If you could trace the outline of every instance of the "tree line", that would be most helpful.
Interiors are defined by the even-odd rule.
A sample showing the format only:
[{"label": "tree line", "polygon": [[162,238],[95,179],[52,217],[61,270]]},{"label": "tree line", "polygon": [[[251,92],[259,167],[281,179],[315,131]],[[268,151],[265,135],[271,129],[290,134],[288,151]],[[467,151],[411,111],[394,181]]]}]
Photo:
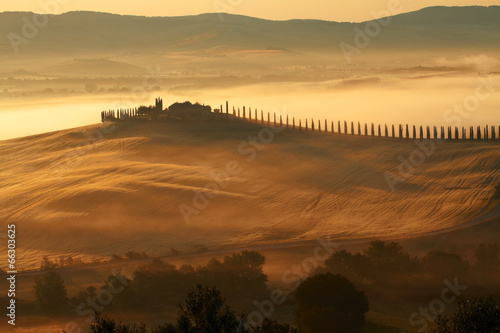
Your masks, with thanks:
[{"label": "tree line", "polygon": [[[474,252],[474,260],[470,263],[457,254],[440,250],[433,250],[420,257],[411,256],[396,242],[373,241],[367,248],[357,253],[341,250],[335,252],[290,295],[288,305],[294,307],[293,324],[281,323],[267,318],[258,326],[249,326],[245,314],[252,309],[252,300],[265,299],[268,294],[267,275],[262,272],[266,257],[256,251],[244,251],[225,256],[222,260],[212,259],[204,266],[183,265],[178,267],[156,258],[138,266],[131,277],[109,275],[101,287],[88,287],[72,297],[68,297],[64,281],[56,267],[43,264],[44,274],[35,278],[35,295],[37,312],[53,315],[66,315],[68,311],[85,310],[95,318],[91,332],[319,332],[361,332],[365,323],[365,316],[369,309],[368,298],[375,300],[387,297],[388,290],[402,298],[421,301],[426,297],[422,290],[441,290],[434,287],[443,279],[461,275],[476,290],[485,294],[498,294],[500,259],[500,246],[496,244],[480,244]],[[457,312],[450,317],[439,317],[433,329],[438,333],[477,332],[498,332],[500,328],[498,321],[493,319],[498,315],[498,304],[491,298],[469,299],[459,300]],[[144,326],[118,323],[99,312],[116,313],[129,311],[149,313],[164,313],[165,309],[182,302],[176,322],[151,329]],[[121,289],[105,307],[93,307],[89,300],[96,300],[104,289],[120,285]],[[486,325],[491,330],[458,330],[466,325]],[[221,325],[218,331],[210,331],[214,326],[209,325]],[[480,317],[478,309],[487,309]]]}]

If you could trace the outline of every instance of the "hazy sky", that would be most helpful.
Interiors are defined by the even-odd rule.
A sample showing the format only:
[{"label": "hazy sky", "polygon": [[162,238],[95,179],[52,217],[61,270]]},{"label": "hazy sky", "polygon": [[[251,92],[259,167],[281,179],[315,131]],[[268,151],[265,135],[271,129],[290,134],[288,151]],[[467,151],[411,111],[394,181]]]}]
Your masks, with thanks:
[{"label": "hazy sky", "polygon": [[[185,1],[173,0],[123,0],[117,1],[101,0],[0,0],[0,11],[29,11],[49,13],[58,13],[77,10],[84,10],[108,12],[114,13],[153,16],[167,16],[190,15],[211,12],[225,12],[269,19],[311,18],[338,21],[365,21],[373,18],[372,12],[378,13],[395,3],[400,5],[398,10],[402,12],[414,11],[425,7],[438,5],[455,6],[500,4],[500,1],[484,0],[384,0],[284,0],[189,0]],[[52,4],[49,8],[46,4]]]}]

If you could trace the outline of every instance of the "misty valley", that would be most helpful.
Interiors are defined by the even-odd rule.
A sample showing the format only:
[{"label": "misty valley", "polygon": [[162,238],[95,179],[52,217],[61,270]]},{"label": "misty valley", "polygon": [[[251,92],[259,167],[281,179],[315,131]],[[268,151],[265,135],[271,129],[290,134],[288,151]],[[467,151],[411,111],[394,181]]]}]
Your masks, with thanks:
[{"label": "misty valley", "polygon": [[[443,333],[498,332],[500,328],[500,93],[500,6],[428,7],[406,13],[402,3],[394,0],[375,12],[389,15],[364,22],[338,22],[315,19],[274,20],[224,13],[183,16],[132,16],[80,10],[63,13],[0,12],[0,100],[0,218],[3,223],[0,270],[3,280],[0,298],[5,309],[0,332],[153,333],[381,333],[424,332]],[[252,4],[231,2],[229,9]]]}]

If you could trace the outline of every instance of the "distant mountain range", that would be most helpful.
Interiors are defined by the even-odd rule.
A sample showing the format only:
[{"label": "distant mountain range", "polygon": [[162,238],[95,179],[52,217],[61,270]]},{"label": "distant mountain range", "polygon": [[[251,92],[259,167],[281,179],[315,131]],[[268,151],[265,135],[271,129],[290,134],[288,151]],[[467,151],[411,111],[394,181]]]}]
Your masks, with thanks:
[{"label": "distant mountain range", "polygon": [[[49,15],[47,24],[34,33],[23,36],[22,28],[26,24],[23,17],[31,21],[34,13],[22,12],[2,12],[0,16],[0,56],[14,53],[9,38],[23,37],[27,43],[19,44],[19,49],[27,53],[39,52],[52,54],[71,55],[100,52],[127,51],[131,52],[154,51],[180,52],[213,49],[275,49],[293,52],[336,50],[340,53],[339,44],[343,42],[355,46],[354,40],[359,31],[365,31],[367,24],[376,25],[373,21],[358,23],[344,23],[315,20],[299,20],[275,21],[230,14],[205,14],[194,16],[172,17],[153,17],[125,16],[93,12],[70,12],[59,15]],[[382,26],[379,33],[370,40],[370,50],[396,50],[457,48],[486,49],[498,48],[500,41],[500,6],[474,7],[430,7],[417,11],[393,16],[387,26]]]}]

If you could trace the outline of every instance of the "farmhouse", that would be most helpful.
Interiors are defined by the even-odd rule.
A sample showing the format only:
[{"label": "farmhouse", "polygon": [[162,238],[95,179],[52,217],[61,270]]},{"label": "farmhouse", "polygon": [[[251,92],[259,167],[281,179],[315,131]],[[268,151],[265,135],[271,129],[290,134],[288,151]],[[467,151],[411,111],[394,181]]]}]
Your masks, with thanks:
[{"label": "farmhouse", "polygon": [[187,101],[183,103],[177,102],[171,105],[168,109],[168,116],[173,117],[184,119],[206,119],[210,118],[212,111],[211,107],[207,105],[207,106],[197,103],[193,104]]}]

